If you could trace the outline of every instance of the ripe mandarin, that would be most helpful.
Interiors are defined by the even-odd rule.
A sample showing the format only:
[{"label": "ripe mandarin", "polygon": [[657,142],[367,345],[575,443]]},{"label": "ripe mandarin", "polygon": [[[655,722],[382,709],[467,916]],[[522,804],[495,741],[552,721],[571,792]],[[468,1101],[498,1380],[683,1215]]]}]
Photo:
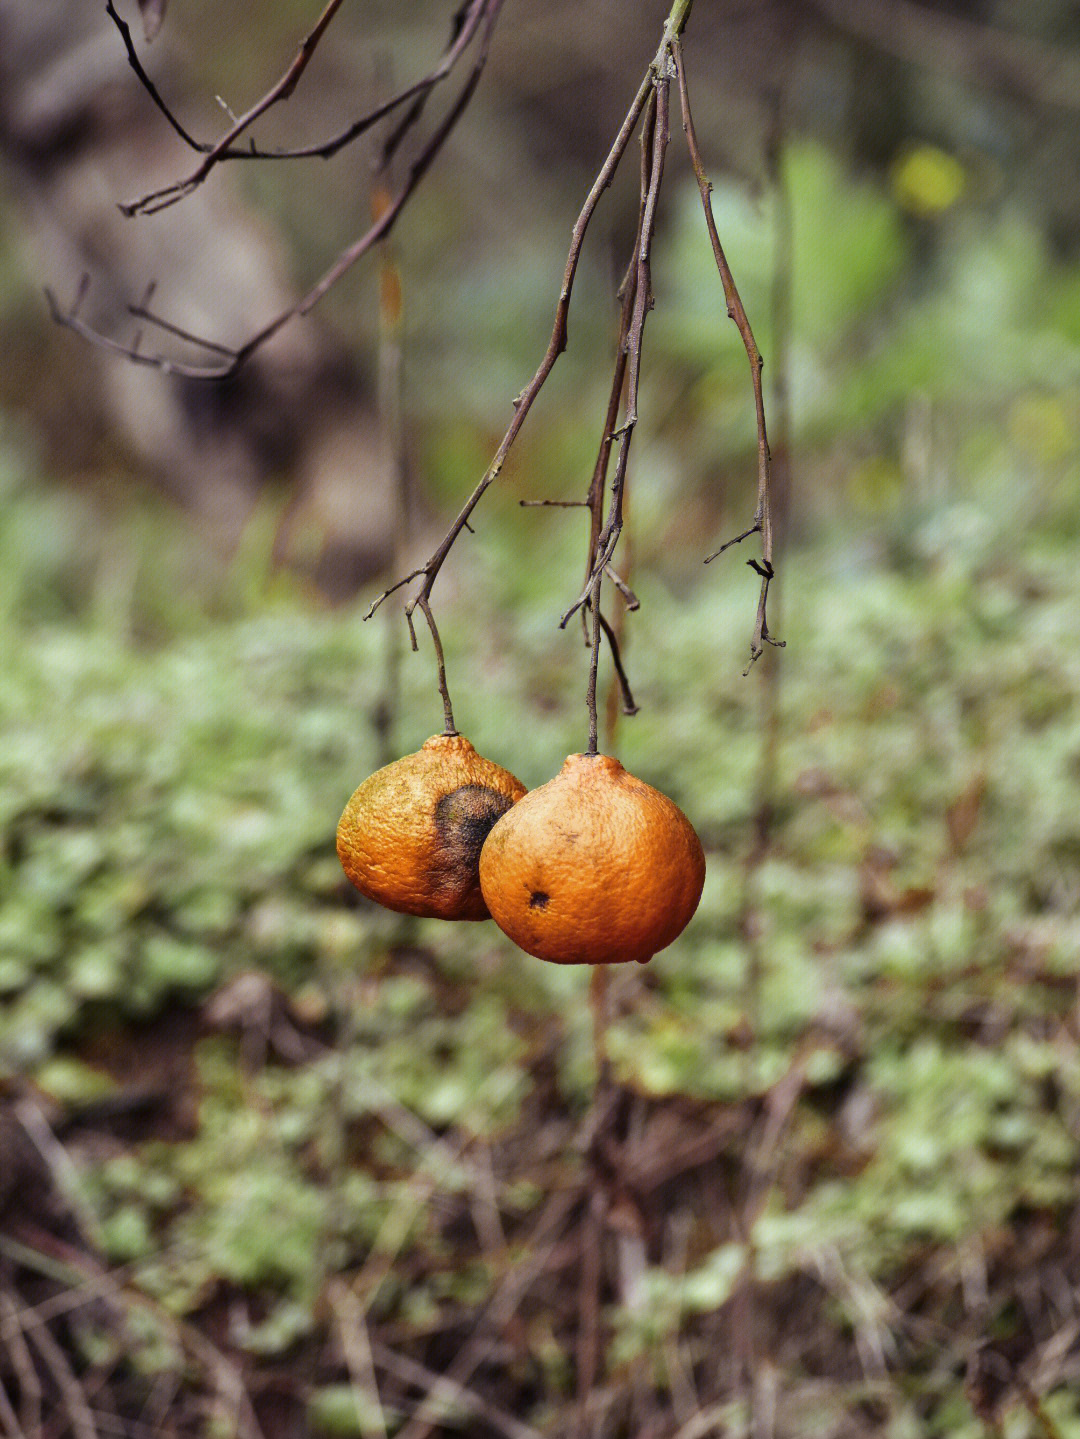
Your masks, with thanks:
[{"label": "ripe mandarin", "polygon": [[337,828],[337,851],[347,877],[362,894],[393,910],[426,917],[481,920],[489,914],[480,890],[478,874],[479,852],[491,827],[527,790],[512,774],[478,754],[464,736],[443,734],[430,737],[420,749],[374,772],[353,792]]},{"label": "ripe mandarin", "polygon": [[645,962],[676,938],[698,907],[706,868],[701,843],[689,820],[671,800],[625,770],[618,760],[608,756],[571,754],[556,777],[531,792],[498,820],[486,839],[479,859],[482,894],[496,923],[521,949],[542,959],[563,963]]}]

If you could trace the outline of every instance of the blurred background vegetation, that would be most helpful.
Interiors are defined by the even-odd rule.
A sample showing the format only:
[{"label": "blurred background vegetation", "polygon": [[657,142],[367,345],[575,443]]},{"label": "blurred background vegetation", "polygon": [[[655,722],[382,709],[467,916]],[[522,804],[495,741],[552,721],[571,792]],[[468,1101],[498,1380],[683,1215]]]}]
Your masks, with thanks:
[{"label": "blurred background vegetation", "polygon": [[[0,736],[0,1432],[16,1436],[579,1435],[607,1439],[1080,1436],[1080,570],[1080,17],[1067,0],[700,0],[686,33],[687,64],[722,237],[780,401],[769,414],[790,455],[790,502],[774,625],[788,647],[742,679],[758,584],[738,549],[704,569],[701,558],[750,521],[756,448],[745,356],[728,320],[677,129],[658,232],[627,545],[641,609],[627,620],[626,657],[641,712],[617,729],[619,757],[682,804],[701,833],[710,866],[702,908],[685,934],[645,970],[613,976],[610,1085],[597,1098],[585,975],[523,957],[490,925],[447,926],[375,912],[342,879],[332,833],[349,791],[388,754],[414,749],[442,723],[429,648],[396,660],[400,610],[361,620],[381,587],[426,554],[484,468],[546,343],[572,219],[658,39],[665,6],[508,0],[477,98],[393,235],[402,284],[408,535],[395,535],[395,461],[379,402],[378,256],[225,388],[135,370],[48,324],[42,284],[69,298],[86,270],[94,323],[127,340],[124,306],[156,278],[159,309],[234,343],[313,281],[370,216],[371,147],[313,164],[224,166],[196,197],[159,217],[125,222],[114,205],[182,174],[189,160],[140,91],[98,6],[0,1]],[[585,740],[585,651],[557,620],[580,586],[586,535],[575,510],[521,509],[521,498],[577,498],[591,472],[608,386],[615,285],[631,239],[638,176],[632,155],[590,232],[565,355],[435,591],[462,731],[533,787]],[[209,135],[276,79],[317,9],[298,0],[243,7],[173,0],[146,63],[187,124]],[[270,145],[324,134],[427,66],[445,40],[448,4],[346,6],[298,93],[259,133]]]}]

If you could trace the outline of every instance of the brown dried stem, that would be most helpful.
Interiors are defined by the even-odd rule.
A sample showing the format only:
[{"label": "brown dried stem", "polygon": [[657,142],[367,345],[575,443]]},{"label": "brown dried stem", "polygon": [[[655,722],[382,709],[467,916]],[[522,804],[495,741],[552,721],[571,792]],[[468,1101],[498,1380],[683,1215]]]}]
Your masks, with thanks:
[{"label": "brown dried stem", "polygon": [[[597,680],[601,629],[606,633],[620,677],[623,672],[614,635],[600,613],[602,583],[622,531],[625,484],[630,446],[637,423],[641,357],[645,321],[653,303],[650,259],[657,204],[669,136],[668,105],[670,81],[666,57],[656,62],[654,86],[643,134],[642,194],[633,265],[632,302],[621,351],[625,354],[626,401],[623,422],[611,436],[620,440],[607,517],[592,547],[590,572],[582,595],[561,619],[563,627],[576,610],[585,604],[595,614],[586,701],[589,719],[588,754],[598,751]],[[616,365],[616,376],[621,390],[623,382]],[[599,506],[593,508],[594,526]],[[608,456],[601,451],[605,469]]]},{"label": "brown dried stem", "polygon": [[428,74],[361,116],[341,132],[328,140],[294,148],[263,150],[253,144],[237,148],[236,141],[273,106],[290,98],[316,49],[341,6],[341,0],[330,0],[279,80],[215,142],[200,142],[191,136],[168,107],[143,67],[129,29],[109,0],[106,9],[119,31],[130,65],[146,92],[178,136],[191,148],[203,154],[202,162],[186,177],[119,207],[128,216],[153,214],[180,201],[202,184],[215,166],[225,160],[274,160],[317,157],[329,158],[407,102],[415,102],[384,148],[384,159],[389,157],[409,128],[416,122],[429,95],[450,73],[471,42],[488,11],[498,7],[498,0],[472,0],[456,15],[451,39],[435,67]]},{"label": "brown dried stem", "polygon": [[306,294],[234,349],[190,333],[149,311],[145,305],[130,307],[132,315],[221,359],[219,363],[187,363],[159,353],[144,352],[140,347],[141,334],[129,345],[101,333],[80,318],[79,309],[88,284],[85,276],[80,282],[76,301],[65,311],[49,288],[45,293],[53,320],[98,347],[167,374],[193,379],[221,380],[229,377],[291,320],[307,315],[352,266],[388,234],[464,112],[479,81],[489,50],[491,37],[503,0],[483,0],[481,33],[471,71],[446,115],[413,161],[402,184],[378,219],[342,253]]},{"label": "brown dried stem", "polygon": [[625,384],[630,328],[634,311],[638,270],[636,259],[642,236],[645,206],[649,187],[652,140],[655,126],[655,105],[649,104],[642,127],[640,199],[632,256],[617,293],[621,306],[614,370],[600,446],[585,502],[591,511],[590,533],[585,572],[586,585],[591,577],[603,522],[603,497]]},{"label": "brown dried stem", "polygon": [[681,45],[677,38],[671,44],[678,79],[683,128],[702,203],[706,225],[727,303],[727,312],[739,331],[750,366],[758,434],[758,489],[753,525],[705,559],[707,564],[728,548],[755,533],[760,533],[762,540],[762,561],[747,561],[760,575],[762,580],[751,647],[751,665],[762,655],[765,643],[781,648],[785,642],[776,639],[769,633],[767,621],[767,601],[770,582],[773,578],[773,536],[771,458],[767,434],[761,376],[763,362],[718,234],[711,202],[712,185],[705,172],[693,122]]},{"label": "brown dried stem", "polygon": [[[636,710],[621,657],[616,633],[601,612],[601,587],[606,573],[632,609],[638,600],[612,569],[612,559],[622,530],[625,487],[630,447],[637,422],[642,348],[645,323],[653,302],[651,283],[651,249],[670,130],[669,113],[670,80],[675,76],[678,39],[693,0],[676,0],[665,24],[663,40],[575,222],[551,337],[536,374],[515,401],[515,414],[488,468],[427,563],[387,589],[372,602],[365,617],[370,618],[389,595],[417,578],[423,581],[404,609],[415,646],[412,613],[420,606],[436,642],[439,659],[439,685],[449,725],[453,725],[438,634],[428,601],[439,571],[482,496],[498,476],[528,412],[566,344],[570,297],[585,235],[600,196],[608,186],[644,110],[641,200],[633,260],[620,291],[623,302],[620,338],[604,431],[586,502],[591,514],[589,558],[584,590],[560,621],[563,628],[578,609],[591,616],[591,656],[586,698],[589,720],[588,753],[598,752],[596,689],[601,634],[607,639],[627,714]],[[619,450],[606,518],[600,516],[612,445],[618,439]],[[621,425],[614,427],[625,392],[625,411]]]},{"label": "brown dried stem", "polygon": [[[649,189],[652,145],[655,128],[655,97],[651,97],[642,126],[640,202],[631,261],[617,292],[621,305],[613,375],[598,453],[584,505],[591,511],[585,571],[586,592],[590,597],[581,607],[583,635],[591,654],[586,699],[592,740],[597,736],[596,695],[600,627],[607,638],[621,694],[623,712],[629,715],[638,712],[622,661],[618,636],[599,609],[599,591],[595,595],[599,627],[594,623],[590,634],[589,617],[593,607],[593,573],[604,516],[604,497],[607,477],[625,385],[630,333],[635,304],[638,273],[637,256],[642,236],[646,202]],[[603,569],[612,579],[630,608],[637,608],[638,601],[609,564]],[[560,623],[564,628],[570,616],[569,612]]]},{"label": "brown dried stem", "polygon": [[[642,236],[656,109],[654,94],[646,108],[641,137],[642,161],[641,195],[632,258],[618,292],[621,308],[614,369],[599,450],[584,503],[591,513],[585,573],[585,600],[580,606],[584,638],[591,652],[586,691],[586,704],[589,720],[588,753],[596,753],[598,748],[597,685],[601,630],[607,639],[621,692],[624,712],[631,715],[637,710],[622,661],[618,637],[600,609],[599,577],[594,578],[595,563],[603,524],[606,481],[625,386],[630,332],[635,304],[638,271],[636,259]],[[617,586],[629,594],[609,564],[601,571],[612,575]],[[563,616],[560,627],[565,627],[573,610]],[[590,632],[589,617],[594,619]]]},{"label": "brown dried stem", "polygon": [[655,108],[648,182],[641,213],[635,259],[633,304],[625,341],[626,357],[626,401],[624,419],[611,438],[620,441],[607,517],[595,543],[591,570],[585,590],[561,618],[563,627],[581,606],[589,602],[594,585],[598,589],[604,571],[611,561],[622,527],[622,506],[630,447],[638,419],[638,400],[642,345],[646,318],[653,305],[650,256],[656,217],[656,208],[669,136],[668,114],[669,74],[662,72],[654,76],[651,108]]},{"label": "brown dried stem", "polygon": [[[406,618],[411,622],[412,613],[420,605],[435,636],[437,632],[428,605],[433,585],[450,551],[485,492],[500,474],[508,454],[535,400],[567,344],[569,310],[574,282],[586,233],[599,200],[611,181],[654,86],[651,69],[642,82],[612,146],[590,190],[574,225],[550,340],[535,374],[515,400],[513,418],[486,471],[466,501],[443,539],[426,564],[392,585],[373,601],[364,618],[370,618],[389,595],[415,579],[422,578],[421,586],[405,607]],[[450,704],[445,685],[445,673],[440,673],[440,688],[445,708]]]}]

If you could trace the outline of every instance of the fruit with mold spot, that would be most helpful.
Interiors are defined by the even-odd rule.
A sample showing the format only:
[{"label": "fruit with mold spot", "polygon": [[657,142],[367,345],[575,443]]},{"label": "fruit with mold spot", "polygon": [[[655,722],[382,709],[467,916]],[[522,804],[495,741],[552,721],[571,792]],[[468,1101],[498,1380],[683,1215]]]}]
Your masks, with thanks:
[{"label": "fruit with mold spot", "polygon": [[478,858],[490,828],[527,790],[515,776],[478,753],[464,736],[443,734],[430,737],[418,752],[405,756],[370,775],[351,795],[337,829],[337,852],[348,879],[363,894],[390,909],[424,917],[481,920],[490,916],[479,886]]}]

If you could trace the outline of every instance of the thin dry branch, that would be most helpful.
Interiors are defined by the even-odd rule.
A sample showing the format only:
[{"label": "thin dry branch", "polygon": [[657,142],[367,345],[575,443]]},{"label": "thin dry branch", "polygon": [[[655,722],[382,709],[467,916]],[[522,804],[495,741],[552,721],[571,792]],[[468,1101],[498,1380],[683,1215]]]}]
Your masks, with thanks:
[{"label": "thin dry branch", "polygon": [[763,362],[719,237],[712,208],[712,185],[705,172],[693,122],[681,43],[675,38],[672,49],[678,80],[684,132],[701,199],[706,225],[725,296],[728,314],[739,330],[750,366],[758,435],[758,489],[754,521],[750,528],[706,558],[706,564],[732,545],[758,532],[762,538],[762,560],[748,562],[762,578],[754,630],[751,641],[751,665],[762,655],[765,643],[782,648],[785,642],[776,639],[769,633],[767,619],[768,589],[773,576],[773,531],[770,451],[767,434],[761,376]]},{"label": "thin dry branch", "polygon": [[369,1330],[362,1306],[356,1294],[344,1280],[335,1277],[327,1286],[327,1300],[337,1328],[340,1347],[348,1370],[351,1385],[358,1398],[365,1396],[371,1400],[376,1413],[375,1419],[364,1431],[371,1430],[377,1439],[387,1439],[388,1432],[376,1377]]},{"label": "thin dry branch", "polygon": [[[653,88],[651,69],[642,82],[612,146],[591,187],[573,228],[551,335],[545,352],[533,377],[514,401],[514,416],[487,469],[462,507],[443,540],[426,563],[409,578],[398,581],[374,599],[364,618],[370,618],[390,595],[412,579],[423,577],[421,586],[405,607],[406,618],[411,622],[412,613],[419,605],[423,608],[433,635],[437,634],[428,604],[434,583],[450,551],[485,492],[500,474],[508,454],[535,400],[567,344],[569,310],[574,282],[587,229],[601,197],[611,181]],[[450,705],[444,674],[440,668],[440,693],[447,712]]]},{"label": "thin dry branch", "polygon": [[[637,421],[643,335],[648,312],[652,308],[651,249],[670,130],[669,97],[671,80],[680,74],[678,42],[693,0],[675,0],[665,24],[662,42],[574,225],[551,337],[535,375],[515,401],[514,416],[490,464],[428,562],[405,580],[398,580],[373,601],[364,618],[370,618],[390,595],[415,578],[422,581],[404,610],[415,647],[412,614],[420,606],[431,629],[439,662],[439,684],[448,726],[452,726],[452,713],[438,633],[429,603],[433,585],[449,553],[482,496],[498,476],[528,412],[566,344],[570,298],[586,230],[601,194],[609,184],[644,111],[641,197],[633,260],[619,292],[623,302],[618,351],[601,444],[585,503],[591,515],[589,555],[584,590],[562,618],[562,627],[580,609],[592,651],[586,701],[589,714],[589,753],[597,752],[596,684],[601,637],[608,639],[627,714],[636,710],[613,629],[601,612],[600,594],[604,576],[610,577],[629,607],[637,608],[637,599],[612,568],[612,559],[622,530],[625,487],[630,448]],[[617,439],[620,444],[606,517],[602,515],[602,501],[612,448]],[[766,627],[764,598],[771,573],[769,565],[755,633],[756,646],[772,641]],[[767,445],[765,441],[766,473],[758,526],[768,528]],[[762,436],[764,420],[760,404],[760,357],[755,382]],[[731,280],[717,239],[718,262]],[[680,80],[685,114],[687,104],[685,86]],[[615,425],[620,410],[625,405],[622,423]]]},{"label": "thin dry branch", "polygon": [[615,631],[602,612],[598,611],[600,624],[608,645],[621,694],[623,715],[632,716],[638,712],[638,707],[635,701],[621,655],[621,648]]},{"label": "thin dry branch", "polygon": [[631,611],[637,610],[640,606],[640,602],[637,596],[610,563],[605,566],[605,573],[615,586],[623,598],[627,609]]},{"label": "thin dry branch", "polygon": [[[634,309],[637,273],[636,255],[641,241],[643,214],[649,182],[649,168],[655,108],[650,104],[646,111],[641,140],[642,164],[639,208],[631,260],[617,291],[621,306],[613,375],[598,453],[584,504],[591,511],[584,583],[589,587],[604,517],[604,495],[612,449],[615,441],[625,384],[629,331]],[[592,645],[589,628],[589,607],[581,607],[583,638],[587,647]]]},{"label": "thin dry branch", "polygon": [[80,282],[76,300],[67,311],[61,307],[52,291],[46,288],[45,295],[53,320],[96,346],[134,362],[168,374],[192,379],[221,380],[234,374],[292,319],[307,315],[352,266],[388,234],[467,107],[484,68],[492,34],[503,0],[484,0],[484,23],[471,71],[449,111],[410,166],[407,176],[387,207],[369,229],[342,252],[326,272],[303,297],[271,320],[235,350],[190,333],[150,312],[144,305],[130,308],[133,316],[221,358],[219,363],[186,363],[159,353],[141,350],[141,332],[129,345],[103,334],[81,319],[79,309],[87,289],[86,276]]},{"label": "thin dry branch", "polygon": [[[651,283],[651,248],[656,220],[656,211],[669,135],[669,60],[666,53],[654,65],[654,87],[642,136],[641,196],[632,267],[632,302],[622,347],[626,356],[625,379],[626,394],[623,421],[613,436],[620,440],[607,517],[595,541],[591,559],[592,571],[578,604],[586,603],[595,615],[586,699],[589,721],[588,753],[595,754],[598,749],[597,687],[601,633],[607,637],[621,684],[624,680],[617,642],[601,611],[601,592],[604,573],[608,571],[623,527],[623,505],[630,446],[637,423],[641,357],[645,321],[653,303]],[[566,624],[576,605],[563,616],[562,625]]]},{"label": "thin dry branch", "polygon": [[633,303],[624,343],[626,355],[626,406],[622,424],[610,436],[620,442],[607,517],[596,539],[590,572],[584,591],[563,616],[560,623],[563,627],[582,605],[598,602],[598,590],[604,571],[610,563],[622,529],[623,501],[630,446],[637,423],[641,357],[645,322],[653,303],[651,284],[651,247],[656,219],[656,209],[669,135],[668,115],[669,77],[666,72],[655,75],[649,115],[651,126],[643,137],[643,151],[647,148],[648,162],[643,171],[643,191],[634,260]]},{"label": "thin dry branch", "polygon": [[198,141],[189,134],[162,97],[142,65],[129,28],[108,0],[107,12],[118,28],[130,65],[144,89],[178,136],[190,147],[205,157],[189,175],[119,207],[128,216],[153,214],[180,201],[201,185],[219,162],[230,160],[275,160],[318,157],[329,158],[398,109],[412,101],[406,116],[383,147],[384,162],[395,150],[406,132],[419,118],[425,102],[440,82],[449,76],[490,10],[498,8],[499,0],[471,0],[455,17],[450,40],[434,69],[326,140],[304,146],[266,150],[251,143],[239,148],[236,143],[255,122],[277,104],[291,97],[318,45],[339,10],[342,0],[330,0],[279,80],[215,142]]},{"label": "thin dry branch", "polygon": [[612,449],[616,437],[625,384],[630,328],[634,311],[638,270],[636,259],[641,242],[645,204],[649,186],[652,139],[656,111],[651,104],[647,110],[642,131],[640,196],[632,256],[617,293],[621,306],[615,363],[600,445],[586,499],[591,515],[590,531],[585,570],[585,584],[589,582],[594,566],[603,519],[603,500]]}]

